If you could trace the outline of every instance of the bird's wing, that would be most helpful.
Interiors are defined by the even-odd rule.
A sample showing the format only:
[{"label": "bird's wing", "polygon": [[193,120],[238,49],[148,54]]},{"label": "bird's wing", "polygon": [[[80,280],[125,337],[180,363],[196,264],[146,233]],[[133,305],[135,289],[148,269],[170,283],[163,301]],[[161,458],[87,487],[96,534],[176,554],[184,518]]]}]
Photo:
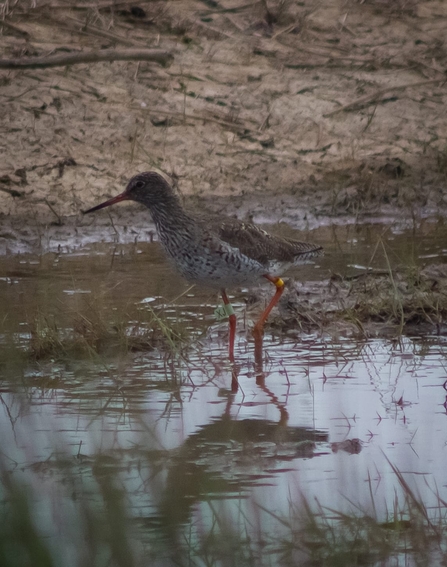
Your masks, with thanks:
[{"label": "bird's wing", "polygon": [[267,266],[269,262],[273,260],[293,263],[300,258],[304,260],[321,254],[322,247],[312,244],[298,241],[293,239],[274,236],[257,226],[251,223],[246,223],[237,219],[228,218],[218,219],[208,219],[207,227],[219,236],[222,241],[226,242],[231,246],[239,249],[241,253]]}]

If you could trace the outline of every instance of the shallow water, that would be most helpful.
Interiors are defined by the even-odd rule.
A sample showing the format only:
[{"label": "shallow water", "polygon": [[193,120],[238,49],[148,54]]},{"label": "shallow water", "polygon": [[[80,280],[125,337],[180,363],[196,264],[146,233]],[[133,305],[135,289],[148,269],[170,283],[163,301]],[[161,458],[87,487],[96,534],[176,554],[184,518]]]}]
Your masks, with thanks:
[{"label": "shallow water", "polygon": [[[183,562],[185,530],[189,534],[188,547],[190,551],[212,533],[216,519],[227,526],[227,531],[251,538],[258,548],[257,565],[278,564],[273,551],[264,557],[261,550],[291,532],[286,521],[303,509],[303,502],[349,513],[356,507],[384,522],[404,495],[393,466],[430,510],[447,500],[445,477],[446,450],[447,338],[439,336],[364,339],[334,338],[321,333],[280,336],[267,331],[264,342],[264,376],[256,372],[243,292],[235,294],[234,305],[239,318],[236,346],[238,389],[232,388],[232,372],[227,359],[226,324],[213,321],[216,294],[196,288],[188,289],[166,262],[158,243],[133,245],[103,244],[59,254],[1,257],[0,291],[3,307],[0,352],[2,373],[0,419],[2,467],[30,487],[35,517],[53,552],[67,565],[79,565],[85,538],[79,508],[84,499],[97,505],[107,499],[106,485],[117,490],[114,502],[124,501],[131,549],[150,558],[154,566]],[[447,262],[446,227],[427,223],[416,231],[393,232],[380,226],[326,228],[297,236],[324,244],[327,256],[297,273],[304,280],[324,280],[333,272],[348,274],[367,265],[386,269],[384,256],[377,251],[382,238],[391,262],[406,265]],[[168,345],[127,353],[115,347],[87,355],[52,356],[33,361],[26,355],[36,318],[44,318],[70,334],[74,319],[92,314],[137,327],[150,309],[192,340],[183,351]]]}]

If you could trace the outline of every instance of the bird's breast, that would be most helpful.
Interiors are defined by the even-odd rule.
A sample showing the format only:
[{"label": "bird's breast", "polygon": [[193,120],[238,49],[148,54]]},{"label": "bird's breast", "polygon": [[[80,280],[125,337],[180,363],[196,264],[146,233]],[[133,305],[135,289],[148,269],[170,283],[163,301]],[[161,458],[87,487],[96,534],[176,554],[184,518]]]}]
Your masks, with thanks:
[{"label": "bird's breast", "polygon": [[255,283],[266,271],[265,267],[256,260],[248,258],[237,249],[217,240],[203,238],[199,239],[189,238],[182,238],[178,233],[175,238],[163,239],[160,233],[160,238],[163,245],[175,266],[182,276],[190,282],[218,288],[239,286]]}]

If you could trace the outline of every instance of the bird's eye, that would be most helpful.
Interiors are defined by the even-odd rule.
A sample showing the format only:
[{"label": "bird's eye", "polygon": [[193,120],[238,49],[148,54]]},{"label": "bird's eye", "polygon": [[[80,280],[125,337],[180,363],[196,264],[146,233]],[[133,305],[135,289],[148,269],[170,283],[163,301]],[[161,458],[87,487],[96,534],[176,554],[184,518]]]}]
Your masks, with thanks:
[{"label": "bird's eye", "polygon": [[142,181],[140,180],[136,182],[134,187],[137,189],[142,189],[144,187],[145,183]]}]

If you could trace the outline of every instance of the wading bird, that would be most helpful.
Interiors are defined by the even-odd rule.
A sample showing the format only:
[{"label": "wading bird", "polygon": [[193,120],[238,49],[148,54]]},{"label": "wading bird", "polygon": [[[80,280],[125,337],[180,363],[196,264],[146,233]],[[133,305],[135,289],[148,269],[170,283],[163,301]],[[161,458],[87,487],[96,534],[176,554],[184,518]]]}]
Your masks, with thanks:
[{"label": "wading bird", "polygon": [[224,303],[223,310],[229,321],[229,360],[234,363],[234,348],[236,325],[236,318],[226,292],[227,287],[254,286],[264,277],[276,286],[276,291],[270,302],[254,326],[253,333],[255,340],[255,353],[262,358],[262,346],[263,326],[271,311],[278,302],[284,290],[284,283],[280,276],[289,268],[322,254],[322,246],[272,235],[255,225],[232,218],[201,217],[184,209],[172,188],[164,178],[155,172],[145,172],[133,176],[124,191],[117,196],[84,212],[87,214],[126,200],[136,201],[149,209],[162,245],[182,276],[190,282],[219,289]]}]

